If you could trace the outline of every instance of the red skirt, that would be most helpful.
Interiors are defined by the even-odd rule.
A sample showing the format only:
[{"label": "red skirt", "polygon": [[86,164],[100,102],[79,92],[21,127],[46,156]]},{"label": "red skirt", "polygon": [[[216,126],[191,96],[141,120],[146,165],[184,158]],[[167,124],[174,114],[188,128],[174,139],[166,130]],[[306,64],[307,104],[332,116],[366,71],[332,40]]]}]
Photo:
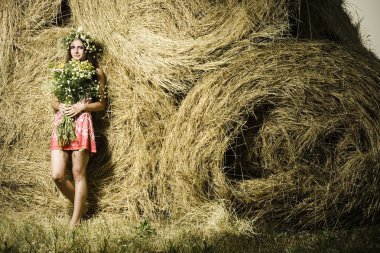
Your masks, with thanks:
[{"label": "red skirt", "polygon": [[92,153],[96,153],[96,148],[95,137],[91,114],[87,112],[82,113],[74,118],[75,126],[76,139],[69,144],[64,146],[59,146],[57,140],[56,129],[61,121],[62,116],[59,110],[55,115],[53,125],[53,129],[51,138],[51,142],[50,149],[53,150],[77,150],[86,149]]}]

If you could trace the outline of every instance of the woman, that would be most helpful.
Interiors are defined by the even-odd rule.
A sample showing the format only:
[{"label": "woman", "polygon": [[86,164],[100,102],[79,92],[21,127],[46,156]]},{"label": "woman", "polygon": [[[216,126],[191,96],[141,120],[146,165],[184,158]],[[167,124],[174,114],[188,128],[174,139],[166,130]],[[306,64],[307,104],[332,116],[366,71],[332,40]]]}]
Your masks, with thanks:
[{"label": "woman", "polygon": [[[91,112],[98,111],[103,111],[105,108],[105,98],[104,94],[105,86],[105,75],[101,69],[95,68],[95,76],[99,85],[99,101],[94,101],[87,99],[71,105],[66,105],[62,103],[55,97],[53,97],[51,104],[56,113],[54,121],[54,127],[51,140],[51,162],[52,178],[58,188],[62,193],[74,206],[72,217],[70,221],[70,226],[73,227],[79,224],[83,213],[88,191],[87,187],[86,170],[87,165],[90,158],[90,153],[96,153],[94,133],[92,123]],[[68,47],[68,54],[67,61],[78,61],[89,60],[97,50],[93,42],[89,36],[78,30],[65,38],[63,40],[66,47]],[[60,122],[63,114],[73,118],[75,123],[75,127],[76,139],[68,144],[60,147],[55,129]],[[69,163],[69,159],[71,159],[72,169],[74,184],[66,178],[65,168]]]}]

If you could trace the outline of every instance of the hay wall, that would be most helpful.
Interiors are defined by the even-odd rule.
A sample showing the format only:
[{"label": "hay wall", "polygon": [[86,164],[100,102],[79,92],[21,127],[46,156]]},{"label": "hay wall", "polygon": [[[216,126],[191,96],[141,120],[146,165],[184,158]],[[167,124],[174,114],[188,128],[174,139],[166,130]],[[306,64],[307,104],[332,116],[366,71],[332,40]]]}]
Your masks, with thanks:
[{"label": "hay wall", "polygon": [[[1,3],[1,55],[0,119],[1,177],[0,202],[2,211],[31,210],[60,213],[66,207],[50,179],[49,140],[53,114],[43,85],[48,79],[47,67],[49,63],[62,61],[64,53],[56,42],[72,27],[82,26],[104,45],[105,51],[100,65],[106,74],[109,95],[107,112],[95,114],[99,151],[89,165],[90,199],[93,211],[122,213],[131,218],[148,217],[152,218],[173,217],[194,212],[204,206],[219,206],[222,201],[228,211],[258,222],[290,227],[341,226],[375,221],[380,211],[379,190],[379,70],[380,62],[362,47],[356,28],[351,25],[340,1],[322,1],[319,9],[314,1],[233,1],[171,1],[167,0],[119,1],[68,1],[72,15],[68,22],[59,22],[61,1],[7,1]],[[296,36],[313,40],[295,40]]]}]

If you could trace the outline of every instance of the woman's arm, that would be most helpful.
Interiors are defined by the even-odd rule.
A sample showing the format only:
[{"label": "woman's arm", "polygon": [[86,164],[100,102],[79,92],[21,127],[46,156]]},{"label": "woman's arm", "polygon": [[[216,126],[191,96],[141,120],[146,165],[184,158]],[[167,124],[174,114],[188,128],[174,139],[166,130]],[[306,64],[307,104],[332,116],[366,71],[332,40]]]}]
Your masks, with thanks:
[{"label": "woman's arm", "polygon": [[75,104],[69,107],[66,107],[63,112],[68,116],[72,117],[84,111],[90,112],[97,111],[101,111],[105,110],[105,100],[106,98],[105,93],[105,89],[106,79],[104,73],[101,69],[97,68],[96,73],[97,79],[99,83],[99,93],[100,97],[99,101],[93,102],[88,102],[82,101]]},{"label": "woman's arm", "polygon": [[57,98],[54,96],[53,96],[51,101],[51,105],[54,110],[57,111],[58,111],[58,110],[62,112],[64,110],[65,106],[64,104],[59,102]]}]

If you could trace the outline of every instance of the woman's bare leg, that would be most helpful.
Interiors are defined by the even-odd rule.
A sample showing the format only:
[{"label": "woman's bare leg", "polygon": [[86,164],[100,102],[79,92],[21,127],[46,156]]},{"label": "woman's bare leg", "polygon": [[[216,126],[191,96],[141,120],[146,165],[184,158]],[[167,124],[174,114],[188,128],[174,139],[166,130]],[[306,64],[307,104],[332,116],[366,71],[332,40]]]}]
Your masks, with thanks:
[{"label": "woman's bare leg", "polygon": [[88,192],[87,185],[86,170],[87,164],[89,160],[89,152],[86,150],[82,151],[72,151],[72,160],[73,166],[72,170],[75,183],[74,211],[70,224],[72,227],[79,224],[84,208],[84,205],[86,201]]},{"label": "woman's bare leg", "polygon": [[66,198],[70,200],[73,204],[74,202],[74,196],[75,192],[74,189],[74,185],[70,181],[66,179],[66,173],[65,171],[69,157],[69,153],[67,151],[55,150],[51,150],[51,168],[52,178],[58,188]]}]

